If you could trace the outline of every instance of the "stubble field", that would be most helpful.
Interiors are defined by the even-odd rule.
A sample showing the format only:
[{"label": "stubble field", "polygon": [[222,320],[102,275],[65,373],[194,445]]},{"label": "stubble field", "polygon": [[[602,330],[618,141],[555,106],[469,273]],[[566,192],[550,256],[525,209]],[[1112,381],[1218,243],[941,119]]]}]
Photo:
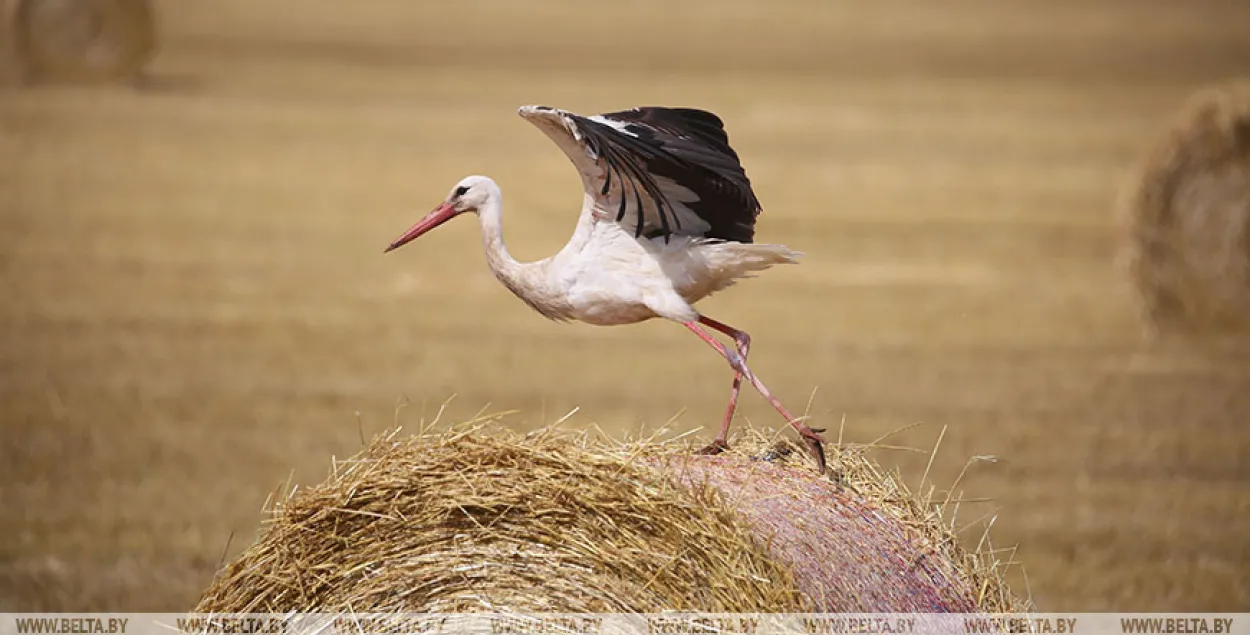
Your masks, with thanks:
[{"label": "stubble field", "polygon": [[[577,177],[558,148],[514,113],[523,104],[546,104],[591,113],[649,104],[699,106],[721,114],[765,207],[756,236],[806,252],[802,266],[777,268],[701,304],[706,313],[753,333],[752,366],[785,402],[823,425],[861,443],[912,425],[888,442],[928,449],[947,427],[930,481],[949,486],[971,455],[990,455],[960,483],[965,496],[994,498],[965,517],[997,512],[995,544],[1018,545],[1032,595],[1043,611],[1250,610],[1250,360],[1233,352],[1210,355],[1144,345],[1124,279],[1113,269],[1115,196],[1135,158],[1192,88],[1230,76],[1250,76],[1250,4],[1234,2],[984,1],[591,3],[485,0],[449,3],[219,0],[199,3],[159,2],[162,44],[146,78],[138,87],[47,87],[0,94],[0,610],[183,610],[191,607],[221,559],[251,541],[265,497],[285,480],[318,482],[332,457],[354,453],[362,436],[431,417],[450,396],[444,420],[462,420],[481,410],[517,410],[505,420],[519,429],[540,426],[579,408],[566,427],[599,427],[616,438],[658,430],[714,435],[732,377],[724,362],[678,325],[658,322],[611,329],[549,323],[509,295],[488,273],[473,223],[464,219],[386,257],[381,249],[467,174],[489,174],[504,188],[506,233],[512,254],[528,261],[556,251],[572,230],[581,198]],[[790,433],[757,394],[745,392],[740,414],[757,427]],[[880,458],[917,482],[928,455],[887,451]]]}]

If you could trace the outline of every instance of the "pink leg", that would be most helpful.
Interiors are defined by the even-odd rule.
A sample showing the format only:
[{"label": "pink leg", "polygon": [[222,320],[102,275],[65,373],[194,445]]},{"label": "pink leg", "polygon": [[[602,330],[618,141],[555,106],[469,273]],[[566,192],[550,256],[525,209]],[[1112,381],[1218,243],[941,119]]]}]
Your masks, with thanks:
[{"label": "pink leg", "polygon": [[[700,452],[706,454],[716,454],[728,448],[728,433],[735,412],[743,377],[742,373],[735,370],[731,393],[720,431],[713,443]],[[700,316],[699,322],[733,338],[739,355],[745,365],[749,354],[751,339],[747,333],[705,316]]]},{"label": "pink leg", "polygon": [[[796,420],[782,404],[775,398],[764,384],[750,371],[741,355],[726,348],[696,322],[685,322],[684,325],[711,346],[727,360],[739,377],[745,377],[756,389],[796,430],[803,438],[817,462],[819,471],[823,474],[826,466],[821,437],[812,429],[801,421]],[[721,327],[739,333],[736,329],[701,316],[699,322],[703,322],[721,331]],[[722,441],[722,437],[727,434],[728,419],[716,441]],[[731,402],[731,408],[736,404],[736,400]],[[735,385],[740,387],[740,382],[736,380]],[[707,449],[713,449],[715,443]]]}]

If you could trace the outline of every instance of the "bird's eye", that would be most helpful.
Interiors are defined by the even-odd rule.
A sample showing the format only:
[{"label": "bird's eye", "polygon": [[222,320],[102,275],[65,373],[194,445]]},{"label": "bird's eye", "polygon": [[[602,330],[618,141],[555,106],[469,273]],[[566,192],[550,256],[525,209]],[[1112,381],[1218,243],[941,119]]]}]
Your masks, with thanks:
[{"label": "bird's eye", "polygon": [[460,197],[467,193],[469,188],[466,186],[459,186],[454,192],[454,197]]}]

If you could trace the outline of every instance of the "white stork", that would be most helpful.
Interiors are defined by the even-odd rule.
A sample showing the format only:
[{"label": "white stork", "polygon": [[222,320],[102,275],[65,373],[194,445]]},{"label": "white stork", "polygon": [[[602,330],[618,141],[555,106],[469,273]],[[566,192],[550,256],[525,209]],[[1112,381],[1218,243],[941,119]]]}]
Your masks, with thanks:
[{"label": "white stork", "polygon": [[[518,112],[554,140],[578,169],[584,186],[583,208],[571,239],[555,256],[524,264],[511,257],[502,239],[502,194],[494,180],[483,176],[468,176],[454,186],[445,200],[385,249],[388,253],[467,211],[478,214],[488,263],[497,278],[514,294],[545,317],[558,321],[577,320],[596,325],[623,325],[660,317],[681,323],[724,357],[735,372],[728,406],[717,438],[700,452],[714,454],[727,449],[727,436],[744,376],[803,437],[823,474],[825,459],[820,434],[792,415],[746,365],[751,340],[749,334],[699,313],[693,303],[773,264],[794,263],[800,254],[780,245],[753,244],[754,226],[761,207],[718,116],[698,109],[647,107],[586,117],[546,106],[524,106]],[[715,339],[703,326],[724,333],[736,343],[736,353]]]}]

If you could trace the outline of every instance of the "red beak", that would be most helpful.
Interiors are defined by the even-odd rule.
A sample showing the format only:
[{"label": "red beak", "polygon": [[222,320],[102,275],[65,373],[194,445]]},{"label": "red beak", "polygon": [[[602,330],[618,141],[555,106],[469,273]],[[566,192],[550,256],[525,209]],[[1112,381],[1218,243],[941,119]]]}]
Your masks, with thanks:
[{"label": "red beak", "polygon": [[452,204],[445,202],[430,212],[386,248],[384,253],[392,251],[417,238],[453,218],[457,214]]}]

